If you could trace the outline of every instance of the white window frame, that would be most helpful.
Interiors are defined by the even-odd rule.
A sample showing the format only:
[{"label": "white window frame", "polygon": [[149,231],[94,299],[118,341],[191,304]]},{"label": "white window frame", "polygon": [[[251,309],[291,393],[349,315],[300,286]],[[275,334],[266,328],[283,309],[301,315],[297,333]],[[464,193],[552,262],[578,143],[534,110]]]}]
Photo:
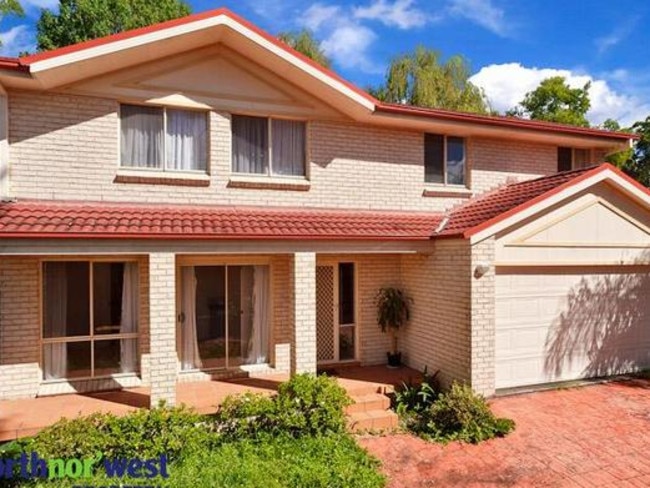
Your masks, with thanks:
[{"label": "white window frame", "polygon": [[[124,102],[119,104],[119,121],[120,121],[118,133],[120,158],[119,163],[119,168],[124,171],[161,172],[173,174],[191,174],[202,175],[209,174],[210,158],[210,122],[209,111],[182,107],[148,105]],[[147,108],[154,108],[162,110],[163,116],[163,120],[162,133],[163,137],[162,156],[162,167],[148,167],[130,166],[124,165],[121,159],[122,137],[122,107],[126,105]],[[206,156],[205,165],[205,169],[192,170],[167,168],[167,110],[174,110],[198,113],[202,113],[206,120],[206,143],[205,152]]]},{"label": "white window frame", "polygon": [[[308,143],[308,121],[301,119],[283,118],[279,117],[263,116],[238,113],[233,113],[232,116],[240,116],[261,118],[267,120],[267,138],[268,146],[267,153],[268,165],[265,173],[255,173],[237,172],[233,170],[233,164],[231,159],[231,174],[238,176],[274,178],[297,178],[302,179],[307,178],[307,165],[309,144]],[[303,173],[299,175],[284,175],[273,172],[273,141],[272,120],[282,120],[294,122],[299,122],[304,124],[305,133],[304,148]],[[231,127],[231,140],[233,132]],[[232,153],[232,143],[231,141],[231,153]]]},{"label": "white window frame", "polygon": [[[426,181],[426,160],[425,163],[425,184],[433,186],[442,186],[454,188],[467,188],[469,179],[468,170],[467,143],[467,138],[460,136],[432,133],[427,133],[429,134],[443,137],[443,181],[442,183]],[[448,171],[447,167],[448,159],[448,138],[455,138],[463,140],[463,151],[464,179],[463,183],[448,183]],[[426,145],[424,151],[426,154]],[[426,144],[426,138],[424,142]]]},{"label": "white window frame", "polygon": [[[44,259],[40,261],[39,270],[39,296],[40,318],[40,332],[39,349],[41,372],[41,383],[51,383],[88,380],[102,378],[110,378],[124,376],[131,376],[139,374],[141,366],[139,344],[138,345],[138,356],[137,367],[133,372],[125,373],[115,373],[107,375],[95,376],[95,362],[94,345],[96,341],[130,339],[140,341],[140,323],[138,319],[137,330],[133,333],[99,334],[95,334],[94,327],[94,263],[108,264],[115,263],[125,264],[138,261],[134,259],[105,259],[99,258],[83,259],[65,258],[63,259]],[[82,336],[59,337],[49,338],[44,337],[45,309],[43,305],[44,295],[44,284],[45,264],[49,262],[75,262],[88,263],[89,267],[88,285],[89,289],[89,334]],[[44,347],[48,344],[74,343],[75,342],[90,342],[90,376],[67,377],[52,379],[45,379],[44,351]],[[138,262],[138,283],[140,279],[141,267]],[[138,303],[138,311],[142,304]]]}]

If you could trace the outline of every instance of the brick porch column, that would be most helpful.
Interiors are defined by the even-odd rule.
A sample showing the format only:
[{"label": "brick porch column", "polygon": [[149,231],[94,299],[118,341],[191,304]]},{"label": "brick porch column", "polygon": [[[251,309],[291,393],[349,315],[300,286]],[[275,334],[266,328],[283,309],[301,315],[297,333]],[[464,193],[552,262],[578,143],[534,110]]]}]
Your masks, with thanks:
[{"label": "brick porch column", "polygon": [[[471,257],[472,268],[471,305],[471,385],[475,391],[486,396],[492,396],[495,392],[495,299],[496,275],[494,267],[495,255],[495,241],[494,237],[472,246]],[[487,272],[481,275],[476,273],[476,268],[483,265],[489,266]]]},{"label": "brick porch column", "polygon": [[149,285],[150,295],[149,299],[150,313],[150,365],[151,387],[150,403],[152,407],[157,405],[160,400],[164,400],[168,406],[174,406],[176,402],[177,360],[176,344],[175,289],[176,285],[175,270],[175,254],[166,252],[149,253]]},{"label": "brick porch column", "polygon": [[291,365],[291,373],[316,373],[316,255],[312,252],[296,252],[293,257],[294,314],[295,331],[294,336],[294,352]]}]

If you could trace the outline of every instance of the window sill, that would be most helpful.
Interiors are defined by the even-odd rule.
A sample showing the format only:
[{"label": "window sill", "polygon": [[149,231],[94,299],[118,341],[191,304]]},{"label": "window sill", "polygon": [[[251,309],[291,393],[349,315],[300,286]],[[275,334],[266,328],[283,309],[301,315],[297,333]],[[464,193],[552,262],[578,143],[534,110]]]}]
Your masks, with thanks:
[{"label": "window sill", "polygon": [[423,191],[422,196],[427,197],[450,198],[463,198],[467,199],[473,197],[474,193],[469,189],[465,187],[455,186],[434,185],[432,186],[427,186]]},{"label": "window sill", "polygon": [[285,190],[296,191],[308,191],[311,185],[310,181],[303,177],[275,177],[246,175],[232,175],[228,182],[228,188],[258,189]]},{"label": "window sill", "polygon": [[139,171],[135,170],[126,170],[120,169],[114,179],[114,183],[139,184],[166,185],[177,186],[183,186],[206,187],[210,186],[210,175],[204,173],[184,172]]}]

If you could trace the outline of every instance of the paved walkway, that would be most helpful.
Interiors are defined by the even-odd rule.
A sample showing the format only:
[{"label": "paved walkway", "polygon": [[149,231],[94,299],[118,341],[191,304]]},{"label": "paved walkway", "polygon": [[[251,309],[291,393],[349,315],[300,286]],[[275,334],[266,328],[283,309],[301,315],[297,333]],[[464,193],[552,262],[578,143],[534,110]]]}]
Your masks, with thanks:
[{"label": "paved walkway", "polygon": [[383,461],[385,471],[390,479],[390,488],[456,486],[483,487],[487,486],[574,487],[610,486],[615,487],[650,487],[650,381],[635,381],[603,384],[499,398],[492,401],[493,410],[500,416],[510,417],[517,422],[516,431],[506,438],[493,440],[479,445],[464,445],[456,443],[444,447],[428,443],[409,435],[363,438],[361,443]]}]

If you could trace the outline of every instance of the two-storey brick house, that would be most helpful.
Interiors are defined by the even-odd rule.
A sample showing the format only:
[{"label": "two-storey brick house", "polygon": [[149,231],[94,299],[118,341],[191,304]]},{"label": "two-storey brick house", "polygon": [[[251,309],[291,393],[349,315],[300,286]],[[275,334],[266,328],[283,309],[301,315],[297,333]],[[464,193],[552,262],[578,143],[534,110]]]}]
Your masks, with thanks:
[{"label": "two-storey brick house", "polygon": [[649,365],[650,194],[611,166],[589,167],[610,152],[629,146],[630,135],[537,122],[383,104],[226,10],[217,10],[45,53],[0,61],[0,174],[3,202],[0,206],[0,393],[2,399],[140,385],[151,386],[151,401],[174,401],[175,383],[243,371],[258,374],[315,370],[320,365],[344,362],[385,363],[388,340],[376,324],[374,298],[380,286],[400,286],[413,298],[412,319],[399,338],[406,365],[441,371],[442,378],[463,380],[488,395],[496,389],[633,370]]}]

